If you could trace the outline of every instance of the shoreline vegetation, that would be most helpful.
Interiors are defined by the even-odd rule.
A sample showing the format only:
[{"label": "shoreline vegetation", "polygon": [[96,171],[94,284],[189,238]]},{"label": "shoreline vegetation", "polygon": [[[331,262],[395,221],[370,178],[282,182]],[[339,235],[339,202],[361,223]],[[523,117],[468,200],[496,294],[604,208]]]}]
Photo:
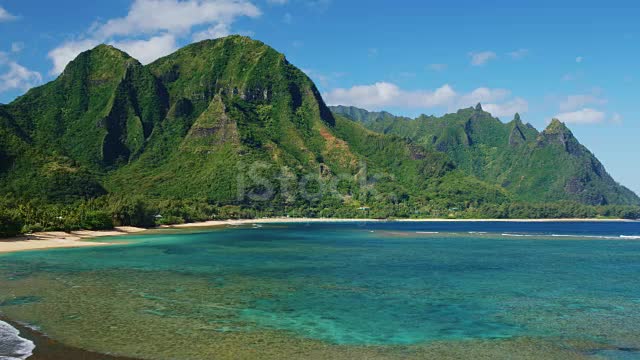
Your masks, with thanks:
[{"label": "shoreline vegetation", "polygon": [[239,226],[257,224],[331,223],[364,222],[419,222],[428,223],[451,222],[510,222],[514,223],[523,222],[632,222],[636,220],[593,218],[586,219],[578,218],[546,219],[359,219],[355,218],[347,219],[323,218],[298,218],[277,217],[273,218],[226,220],[217,220],[168,225],[162,225],[152,228],[145,228],[128,226],[116,227],[112,230],[83,230],[67,232],[55,231],[39,232],[21,236],[0,238],[0,254],[34,250],[44,250],[60,248],[72,248],[96,246],[107,246],[117,244],[108,240],[96,241],[99,239],[143,233],[151,230],[211,228],[227,226]]},{"label": "shoreline vegetation", "polygon": [[473,221],[477,219],[529,219],[533,220],[546,219],[553,221],[560,219],[640,219],[640,207],[623,205],[590,206],[574,202],[489,204],[485,203],[432,202],[418,203],[408,200],[390,204],[386,203],[353,201],[347,202],[328,197],[322,197],[313,201],[302,201],[289,203],[267,202],[227,204],[203,200],[185,199],[174,199],[166,200],[133,195],[128,197],[110,196],[65,203],[52,203],[7,197],[0,200],[0,238],[7,238],[27,234],[56,231],[75,232],[82,230],[99,231],[111,231],[118,227],[153,228],[166,225],[170,226],[211,221],[224,221],[232,219],[296,218],[315,219],[354,219],[358,221],[365,219],[437,219]]}]

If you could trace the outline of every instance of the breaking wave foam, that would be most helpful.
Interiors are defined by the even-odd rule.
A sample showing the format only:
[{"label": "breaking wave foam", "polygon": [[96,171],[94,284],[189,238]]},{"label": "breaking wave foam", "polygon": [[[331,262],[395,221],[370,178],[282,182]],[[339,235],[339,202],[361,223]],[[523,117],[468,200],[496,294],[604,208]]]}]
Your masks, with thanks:
[{"label": "breaking wave foam", "polygon": [[24,360],[28,358],[32,355],[36,345],[31,341],[23,338],[19,336],[20,334],[18,330],[5,322],[0,321],[0,360]]}]

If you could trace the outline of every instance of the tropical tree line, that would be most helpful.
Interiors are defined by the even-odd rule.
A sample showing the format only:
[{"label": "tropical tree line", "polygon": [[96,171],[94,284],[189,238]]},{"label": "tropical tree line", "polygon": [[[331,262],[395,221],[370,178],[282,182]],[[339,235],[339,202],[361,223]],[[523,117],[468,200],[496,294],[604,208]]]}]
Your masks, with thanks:
[{"label": "tropical tree line", "polygon": [[337,198],[320,198],[314,201],[225,204],[202,200],[156,200],[141,196],[123,197],[110,195],[94,199],[80,201],[70,204],[51,204],[36,200],[24,201],[13,199],[0,199],[0,236],[5,237],[43,231],[105,230],[120,226],[151,227],[211,220],[248,219],[269,217],[356,218],[396,219],[401,218],[441,218],[464,219],[468,218],[523,219],[604,218],[640,219],[640,206],[590,206],[572,202],[542,203],[514,203],[492,204],[463,203],[456,205],[444,202],[408,199],[368,204],[357,202],[346,202]]}]

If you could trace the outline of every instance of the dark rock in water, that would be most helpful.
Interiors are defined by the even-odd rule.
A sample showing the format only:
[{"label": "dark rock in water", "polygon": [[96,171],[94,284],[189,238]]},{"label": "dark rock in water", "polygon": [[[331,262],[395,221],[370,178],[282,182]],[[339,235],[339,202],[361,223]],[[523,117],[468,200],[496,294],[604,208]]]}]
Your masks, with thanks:
[{"label": "dark rock in water", "polygon": [[23,297],[18,297],[0,302],[0,307],[7,306],[17,306],[30,304],[39,302],[41,299],[40,297],[32,296],[25,296]]},{"label": "dark rock in water", "polygon": [[620,347],[616,350],[624,352],[636,352],[640,353],[640,348],[624,347]]},{"label": "dark rock in water", "polygon": [[600,357],[608,359],[631,360],[635,360],[640,359],[640,348],[630,347],[611,347],[613,348],[599,349],[593,349],[586,352],[587,355]]}]

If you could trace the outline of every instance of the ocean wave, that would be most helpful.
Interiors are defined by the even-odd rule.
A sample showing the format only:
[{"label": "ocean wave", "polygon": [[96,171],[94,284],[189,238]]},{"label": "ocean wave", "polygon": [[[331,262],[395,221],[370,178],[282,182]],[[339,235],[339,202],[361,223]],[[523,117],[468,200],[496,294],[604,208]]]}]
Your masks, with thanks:
[{"label": "ocean wave", "polygon": [[631,236],[621,235],[617,236],[611,235],[589,235],[567,234],[532,234],[510,233],[502,233],[501,236],[516,237],[555,237],[564,238],[587,239],[605,239],[609,240],[624,239],[640,240],[640,236]]},{"label": "ocean wave", "polygon": [[627,239],[636,240],[640,240],[640,236],[631,236],[623,235],[615,236],[611,235],[605,236],[606,235],[601,236],[587,235],[564,235],[554,234],[550,236],[557,237],[561,237],[582,238],[605,239],[612,240]]},{"label": "ocean wave", "polygon": [[578,238],[583,238],[602,239],[618,239],[618,237],[612,236],[606,236],[586,235],[582,235],[562,234],[553,234],[550,236],[555,237],[559,237]]},{"label": "ocean wave", "polygon": [[19,331],[8,324],[6,322],[0,321],[0,360],[24,360],[28,358],[32,355],[36,345],[31,341],[18,336],[20,335]]},{"label": "ocean wave", "polygon": [[470,231],[467,233],[472,234],[488,234],[488,232],[476,231]]},{"label": "ocean wave", "polygon": [[433,232],[432,232],[419,231],[415,233],[419,234],[439,234],[439,232]]}]

